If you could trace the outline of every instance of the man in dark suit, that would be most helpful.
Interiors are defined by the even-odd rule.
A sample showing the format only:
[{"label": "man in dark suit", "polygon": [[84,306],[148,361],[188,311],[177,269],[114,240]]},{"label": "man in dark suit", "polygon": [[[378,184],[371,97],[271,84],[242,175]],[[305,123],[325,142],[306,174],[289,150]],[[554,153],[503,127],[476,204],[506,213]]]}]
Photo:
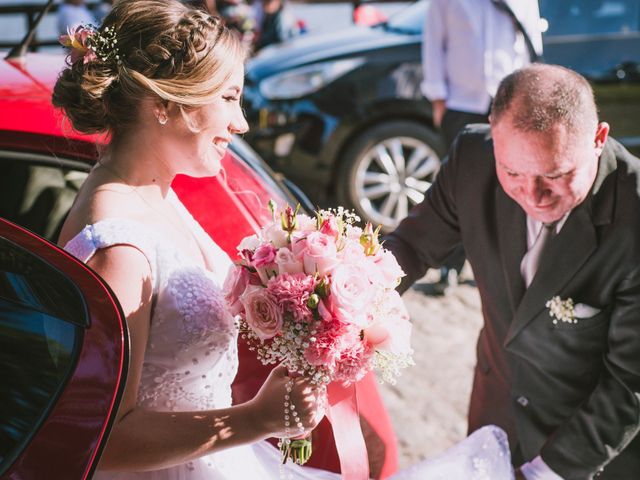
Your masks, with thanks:
[{"label": "man in dark suit", "polygon": [[599,479],[640,479],[640,385],[640,161],[608,136],[609,125],[599,122],[591,88],[583,77],[562,67],[536,64],[515,72],[502,80],[492,106],[491,125],[471,125],[456,138],[449,159],[424,199],[386,240],[385,246],[392,251],[407,274],[399,288],[404,291],[430,267],[438,267],[458,244],[464,245],[480,293],[485,322],[476,347],[478,357],[469,412],[469,431],[487,424],[497,424],[507,432],[519,478],[542,479],[591,479],[600,471]]}]

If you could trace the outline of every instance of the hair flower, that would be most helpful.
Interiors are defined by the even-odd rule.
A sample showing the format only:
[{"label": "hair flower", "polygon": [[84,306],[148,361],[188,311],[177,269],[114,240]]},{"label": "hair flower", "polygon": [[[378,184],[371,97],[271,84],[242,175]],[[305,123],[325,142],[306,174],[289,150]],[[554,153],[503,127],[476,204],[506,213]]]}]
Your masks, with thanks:
[{"label": "hair flower", "polygon": [[121,61],[117,47],[117,41],[114,27],[105,27],[102,32],[98,30],[92,25],[77,25],[79,26],[67,28],[67,34],[59,36],[59,42],[64,46],[71,49],[70,57],[72,64],[82,58],[84,64],[94,61],[99,60],[106,63],[111,60],[115,60],[119,65]]},{"label": "hair flower", "polygon": [[77,26],[67,28],[67,34],[59,36],[59,42],[64,46],[71,50],[71,62],[74,63],[81,58],[83,58],[83,63],[85,64],[96,59],[97,58],[95,53],[91,47],[89,40],[95,33],[95,30],[90,26],[79,25]]}]

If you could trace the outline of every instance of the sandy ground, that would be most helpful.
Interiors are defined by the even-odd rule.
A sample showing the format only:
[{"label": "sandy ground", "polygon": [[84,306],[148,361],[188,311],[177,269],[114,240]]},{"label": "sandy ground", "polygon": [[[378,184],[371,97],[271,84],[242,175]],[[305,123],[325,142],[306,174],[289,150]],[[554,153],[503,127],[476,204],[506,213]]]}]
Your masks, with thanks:
[{"label": "sandy ground", "polygon": [[406,466],[439,453],[466,436],[466,418],[471,387],[473,368],[475,364],[475,344],[482,321],[480,300],[467,264],[462,273],[462,283],[447,290],[444,295],[435,295],[432,282],[437,278],[436,272],[432,271],[402,296],[411,316],[413,327],[412,345],[415,351],[414,358],[416,365],[405,370],[395,385],[384,384],[380,386],[381,393],[389,411],[398,438],[400,467]]}]

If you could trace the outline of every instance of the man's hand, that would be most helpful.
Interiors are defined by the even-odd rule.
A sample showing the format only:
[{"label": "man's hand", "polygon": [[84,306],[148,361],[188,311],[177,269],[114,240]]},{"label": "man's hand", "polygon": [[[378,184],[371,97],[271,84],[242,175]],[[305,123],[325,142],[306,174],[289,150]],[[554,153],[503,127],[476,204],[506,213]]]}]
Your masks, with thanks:
[{"label": "man's hand", "polygon": [[432,100],[433,119],[433,123],[438,129],[441,125],[444,114],[446,110],[446,104],[445,100]]}]

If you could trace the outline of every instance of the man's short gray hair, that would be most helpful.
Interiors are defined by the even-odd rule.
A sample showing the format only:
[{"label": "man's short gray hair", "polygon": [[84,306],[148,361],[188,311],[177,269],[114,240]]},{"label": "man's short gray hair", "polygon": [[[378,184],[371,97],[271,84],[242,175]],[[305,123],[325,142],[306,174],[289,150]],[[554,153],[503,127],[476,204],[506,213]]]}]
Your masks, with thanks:
[{"label": "man's short gray hair", "polygon": [[516,129],[526,132],[545,132],[559,124],[565,126],[571,132],[586,132],[597,125],[598,121],[597,111],[592,88],[584,77],[572,70],[558,65],[540,64],[534,64],[515,71],[503,79],[499,86],[492,105],[491,116],[491,124],[498,124],[506,115]]}]

